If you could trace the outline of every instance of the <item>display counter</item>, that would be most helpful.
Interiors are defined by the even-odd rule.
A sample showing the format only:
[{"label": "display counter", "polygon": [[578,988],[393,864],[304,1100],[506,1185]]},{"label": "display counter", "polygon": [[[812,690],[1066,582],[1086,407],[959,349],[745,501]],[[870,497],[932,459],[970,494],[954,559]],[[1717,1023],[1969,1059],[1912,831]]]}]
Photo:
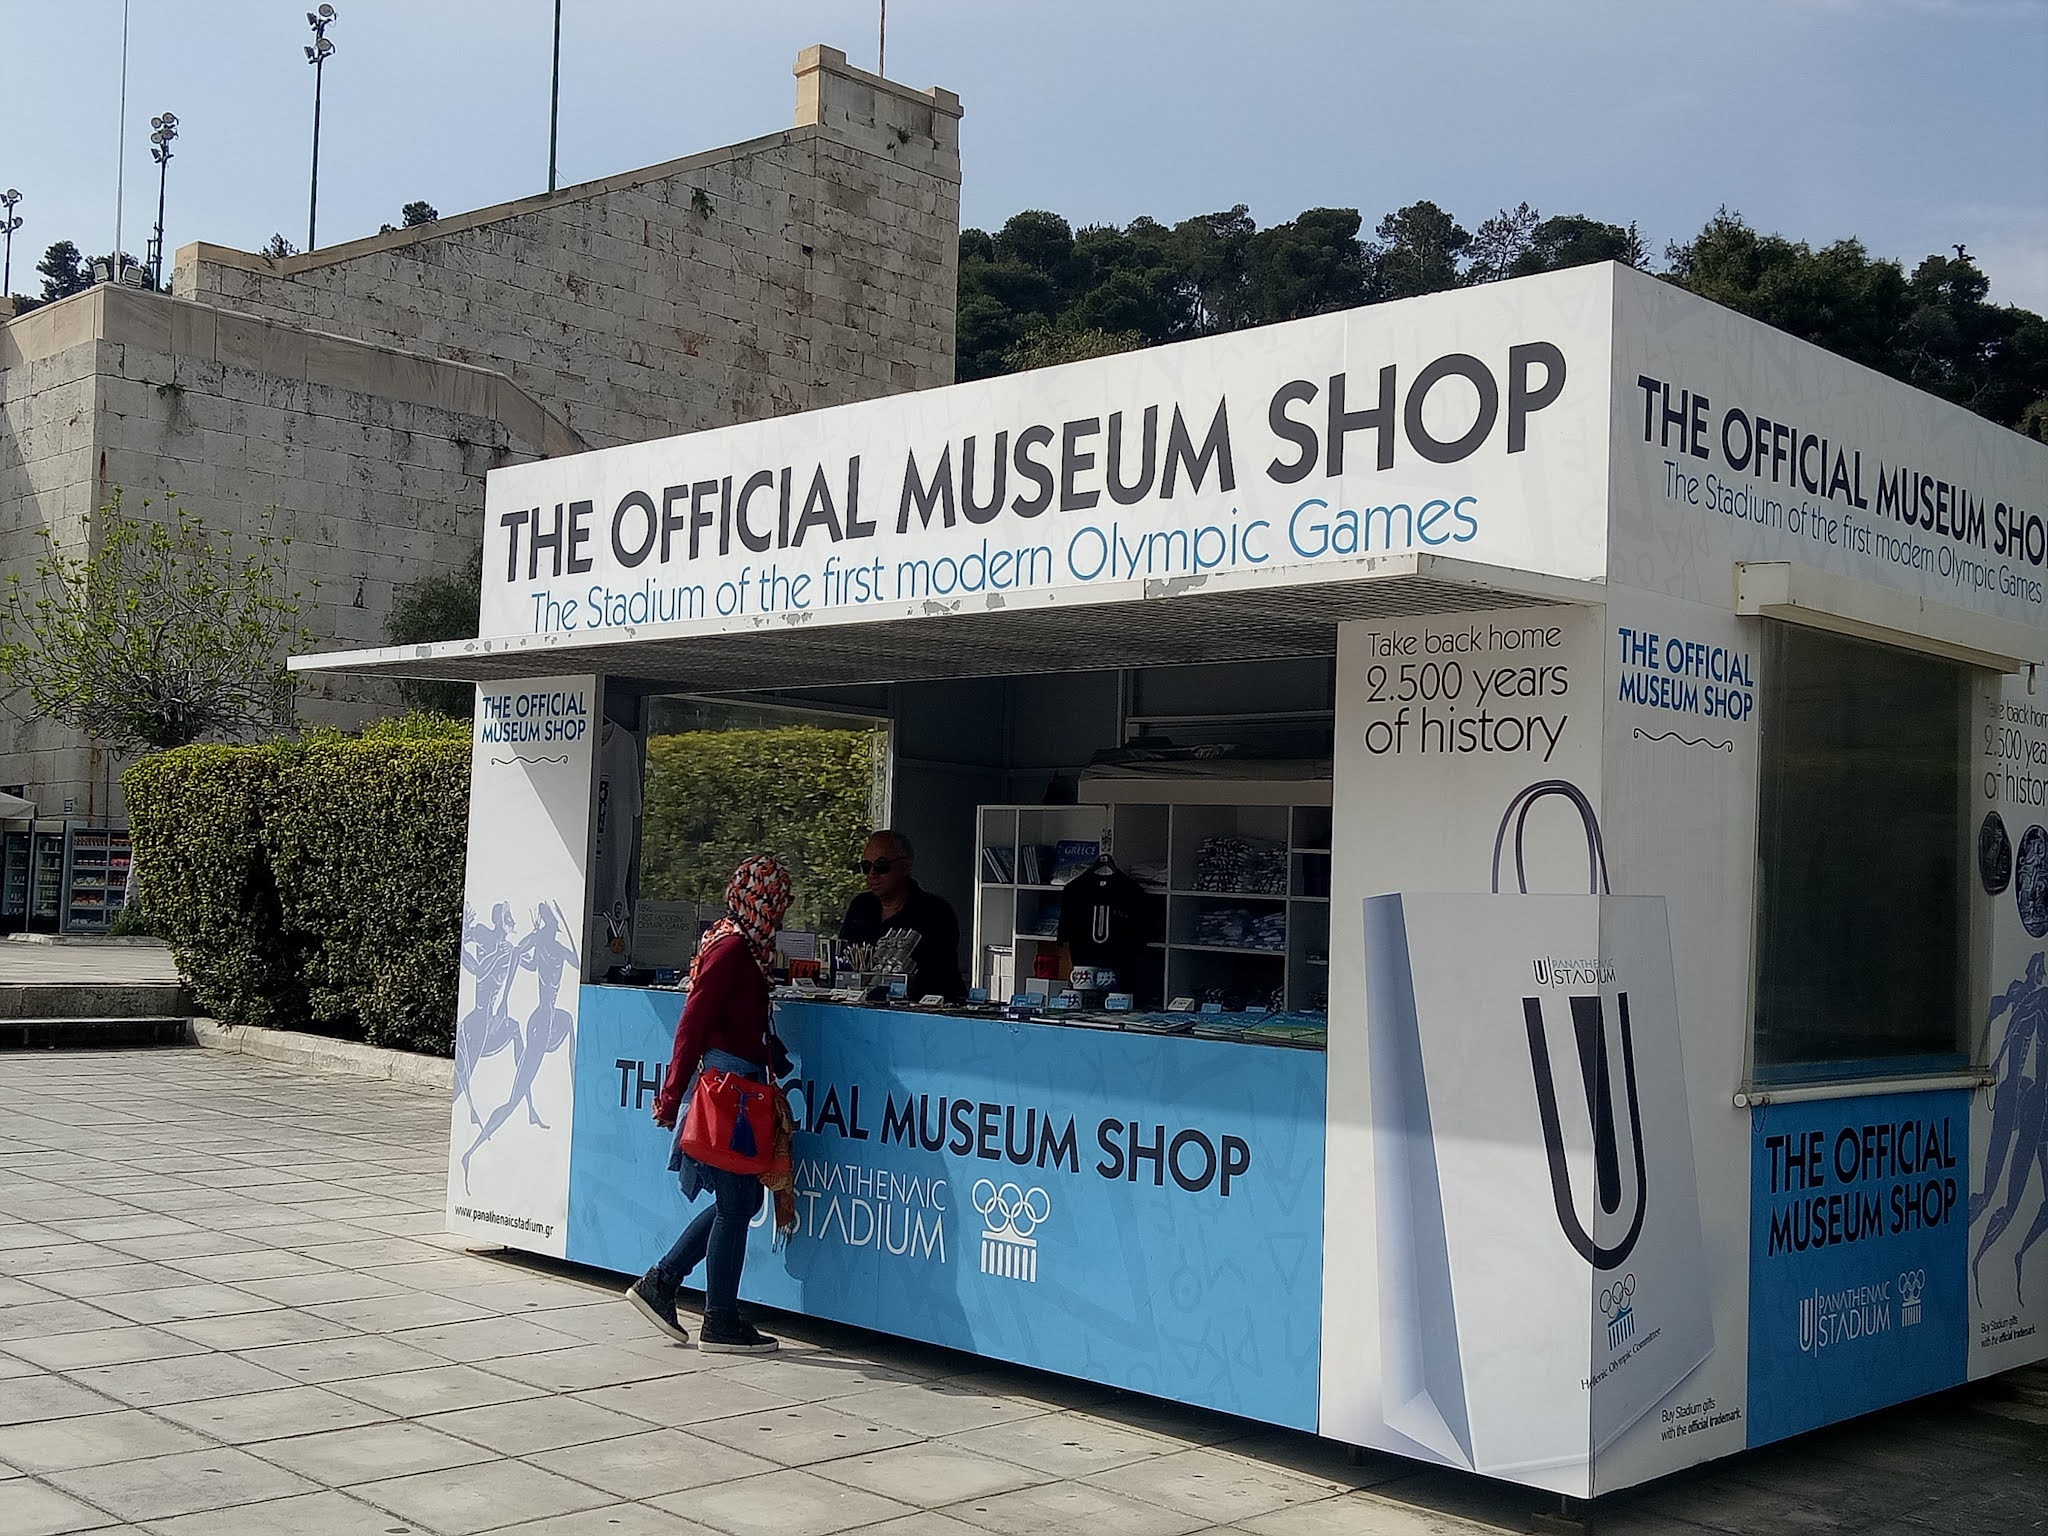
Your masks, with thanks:
[{"label": "display counter", "polygon": [[[1059,1022],[790,1001],[777,1004],[777,1026],[800,1068],[794,1092],[797,1233],[777,1251],[766,1206],[753,1231],[741,1291],[747,1300],[1301,1429],[1317,1425],[1325,1075],[1321,1052],[1144,1031],[1075,1027]],[[690,1211],[667,1167],[671,1136],[649,1120],[682,1001],[676,992],[595,985],[582,988],[577,1029],[565,1257],[619,1273],[640,1273],[672,1243]]]}]

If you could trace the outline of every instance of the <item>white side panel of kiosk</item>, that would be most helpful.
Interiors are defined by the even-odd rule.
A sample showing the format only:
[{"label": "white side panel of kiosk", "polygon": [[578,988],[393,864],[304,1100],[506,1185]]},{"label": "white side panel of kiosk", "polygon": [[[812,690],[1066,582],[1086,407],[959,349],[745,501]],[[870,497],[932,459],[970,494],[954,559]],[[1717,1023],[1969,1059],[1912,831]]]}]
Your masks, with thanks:
[{"label": "white side panel of kiosk", "polygon": [[[1675,1141],[1667,1159],[1637,1163],[1638,1125],[1685,1119],[1663,901],[1597,896],[1588,824],[1602,793],[1603,612],[1558,605],[1348,624],[1340,628],[1334,806],[1329,1080],[1320,1433],[1569,1493],[1589,1492],[1594,1444],[1623,1432],[1713,1346],[1705,1298],[1689,1296],[1700,1248],[1689,1142]],[[1632,1275],[1655,1277],[1638,1304],[1643,1329],[1598,1313],[1598,1296]]]},{"label": "white side panel of kiosk", "polygon": [[1616,890],[1662,892],[1668,912],[1690,1134],[1697,1174],[1702,1256],[1694,1286],[1710,1307],[1715,1348],[1700,1368],[1662,1397],[1596,1457],[1595,1492],[1628,1486],[1690,1464],[1739,1451],[1746,1443],[1747,1345],[1751,1200],[1751,1117],[1731,1104],[1742,1077],[1751,1003],[1758,757],[1756,632],[1760,621],[1627,588],[1614,588],[1606,614],[1606,700],[1603,809],[1612,877]]},{"label": "white side panel of kiosk", "polygon": [[[2048,631],[2048,449],[1964,410],[1644,276],[1617,273],[1611,526],[1608,782],[1616,860],[1670,895],[1688,1066],[1721,1349],[1672,1409],[1683,1450],[1629,1438],[1601,1460],[1600,1483],[1610,1487],[2048,1355],[2048,855],[2048,707],[2027,674],[1979,673],[1966,753],[1977,846],[1970,889],[1971,1063],[1991,1068],[1995,1086],[1973,1094],[1928,1092],[1730,1111],[1725,1090],[1740,1083],[1752,1006],[1758,738],[1751,705],[1767,621],[1732,617],[1736,561],[1788,561],[2033,630]],[[1829,1171],[1819,1198],[1880,1198],[1883,1219],[1847,1242],[1785,1244],[1772,1226],[1812,1190],[1776,1177],[1763,1152],[1788,1132],[1836,1138],[1874,1134],[1933,1149],[1897,1178]],[[1842,1297],[1867,1298],[1867,1327],[1844,1348],[1829,1341],[1856,1332]],[[1919,649],[1910,631],[1890,643]]]},{"label": "white side panel of kiosk", "polygon": [[1981,706],[1974,745],[1982,754],[1976,783],[1979,821],[1975,897],[1989,906],[1990,949],[1989,997],[1973,1047],[1996,1078],[1994,1087],[1973,1097],[1967,1241],[1970,1319],[1967,1373],[1972,1379],[2048,1357],[2048,827],[2048,692],[2029,693],[2025,676],[1998,679]]},{"label": "white side panel of kiosk", "polygon": [[448,1230],[560,1257],[566,1240],[573,1109],[574,1037],[580,987],[593,776],[593,735],[599,704],[596,677],[563,675],[479,688],[474,727],[463,946],[450,1135]]}]

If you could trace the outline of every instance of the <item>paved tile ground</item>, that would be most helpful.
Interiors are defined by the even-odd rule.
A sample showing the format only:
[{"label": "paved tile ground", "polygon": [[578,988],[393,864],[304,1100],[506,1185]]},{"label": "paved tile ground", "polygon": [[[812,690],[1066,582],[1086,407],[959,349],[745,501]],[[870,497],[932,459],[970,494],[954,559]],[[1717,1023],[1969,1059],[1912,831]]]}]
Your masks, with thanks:
[{"label": "paved tile ground", "polygon": [[177,984],[181,979],[167,946],[151,941],[111,941],[87,939],[57,941],[13,937],[0,940],[0,984]]},{"label": "paved tile ground", "polygon": [[[0,1534],[138,1530],[169,1536],[464,1534],[511,1529],[533,1536],[814,1536],[856,1529],[877,1536],[1322,1536],[1527,1530],[1540,1500],[1520,1490],[1373,1455],[1354,1467],[1340,1447],[1223,1418],[804,1320],[764,1318],[788,1343],[776,1358],[704,1356],[654,1337],[608,1282],[465,1252],[438,1232],[447,1112],[438,1095],[188,1051],[0,1055]],[[1792,1531],[1904,1536],[2048,1529],[2048,1372],[2037,1369],[1667,1480],[1595,1510],[1591,1527],[1635,1536]]]}]

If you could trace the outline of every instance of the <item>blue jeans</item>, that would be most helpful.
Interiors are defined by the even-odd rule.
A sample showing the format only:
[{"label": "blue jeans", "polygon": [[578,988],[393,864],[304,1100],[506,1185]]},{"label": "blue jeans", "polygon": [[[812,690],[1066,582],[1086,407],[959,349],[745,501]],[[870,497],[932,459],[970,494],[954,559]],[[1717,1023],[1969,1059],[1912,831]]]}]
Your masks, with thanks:
[{"label": "blue jeans", "polygon": [[[685,1197],[693,1200],[707,1190],[713,1197],[713,1204],[697,1214],[653,1271],[665,1290],[672,1293],[700,1263],[706,1264],[705,1315],[733,1319],[737,1314],[737,1294],[744,1263],[748,1227],[761,1206],[765,1188],[757,1176],[720,1170],[686,1157],[677,1144],[669,1161]],[[765,1079],[763,1067],[720,1049],[706,1051],[702,1066]],[[695,1088],[694,1079],[683,1097],[679,1120],[687,1118],[688,1105]]]},{"label": "blue jeans", "polygon": [[654,1270],[664,1288],[672,1293],[700,1263],[705,1263],[705,1316],[731,1320],[737,1317],[738,1288],[744,1264],[748,1227],[761,1207],[764,1190],[759,1177],[700,1165],[696,1165],[699,1183],[713,1195],[713,1203],[696,1215]]}]

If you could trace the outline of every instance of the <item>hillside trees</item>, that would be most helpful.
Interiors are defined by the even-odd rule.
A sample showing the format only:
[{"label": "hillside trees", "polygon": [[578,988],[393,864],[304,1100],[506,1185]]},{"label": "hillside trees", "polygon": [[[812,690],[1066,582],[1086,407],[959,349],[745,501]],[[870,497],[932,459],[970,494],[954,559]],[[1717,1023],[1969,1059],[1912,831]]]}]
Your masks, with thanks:
[{"label": "hillside trees", "polygon": [[[957,372],[972,379],[1368,304],[1610,260],[1650,271],[1650,257],[1639,228],[1578,213],[1547,216],[1524,201],[1468,228],[1438,204],[1420,200],[1379,218],[1368,235],[1356,209],[1312,208],[1285,222],[1259,229],[1244,205],[1166,225],[1151,217],[1077,229],[1051,210],[1020,211],[995,232],[966,229],[960,243]],[[1692,238],[1666,246],[1661,277],[1699,294],[2028,433],[2048,439],[2048,321],[2024,309],[1990,302],[1990,279],[1962,250],[1930,256],[1910,271],[1848,238],[1820,247],[1760,231],[1724,207]]]}]

